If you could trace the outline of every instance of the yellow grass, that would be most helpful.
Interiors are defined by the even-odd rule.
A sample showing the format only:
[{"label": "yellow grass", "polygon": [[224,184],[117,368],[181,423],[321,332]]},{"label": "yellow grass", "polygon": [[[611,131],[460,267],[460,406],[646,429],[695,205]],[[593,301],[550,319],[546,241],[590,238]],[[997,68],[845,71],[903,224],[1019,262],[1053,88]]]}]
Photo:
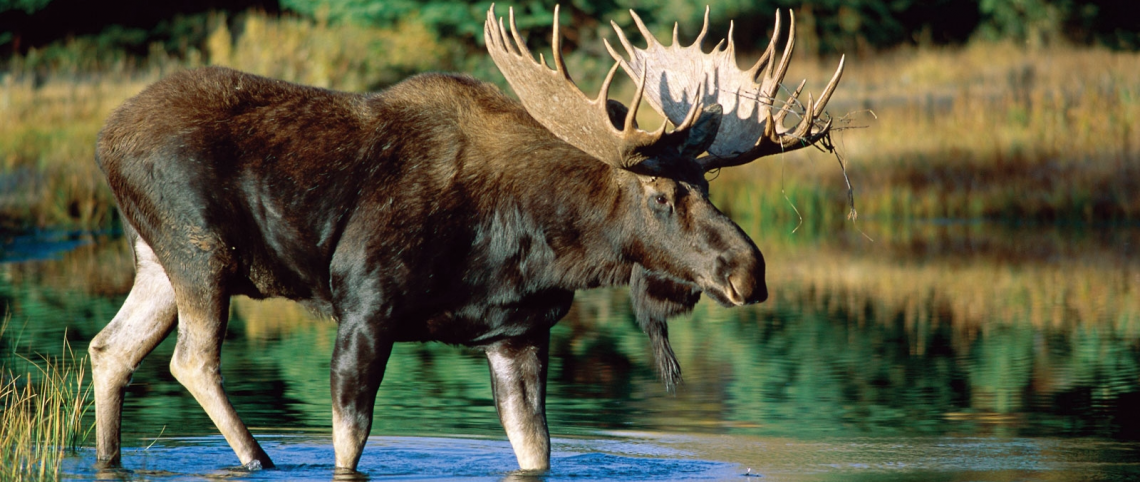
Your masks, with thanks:
[{"label": "yellow grass", "polygon": [[[1140,162],[1140,68],[1140,54],[1093,49],[1061,48],[1029,51],[1002,44],[977,44],[958,49],[906,49],[872,58],[848,60],[848,69],[828,110],[841,121],[832,140],[847,162],[861,214],[891,219],[914,217],[990,218],[1053,220],[1135,219],[1140,213]],[[796,152],[725,172],[726,185],[748,184],[755,190],[768,193],[784,189],[822,190],[828,206],[844,203],[845,189],[835,159],[823,154]],[[792,67],[789,79],[809,78],[819,92],[834,63],[802,59]]]},{"label": "yellow grass", "polygon": [[[64,356],[57,359],[45,356],[39,359],[26,359],[20,365],[26,372],[9,365],[9,353],[4,353],[5,363],[0,368],[0,472],[1,480],[54,480],[59,478],[62,459],[67,452],[75,450],[82,442],[88,432],[81,422],[90,404],[90,386],[86,384],[86,357],[77,358],[64,341]],[[0,327],[0,340],[5,337],[8,321],[7,317]]]}]

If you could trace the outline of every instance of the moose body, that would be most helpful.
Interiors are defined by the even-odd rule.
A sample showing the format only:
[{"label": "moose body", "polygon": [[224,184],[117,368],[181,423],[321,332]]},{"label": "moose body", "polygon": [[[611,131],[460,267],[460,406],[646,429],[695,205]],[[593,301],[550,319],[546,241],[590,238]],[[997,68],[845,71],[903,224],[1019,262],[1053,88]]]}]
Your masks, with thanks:
[{"label": "moose body", "polygon": [[[197,317],[207,335],[223,329],[229,296],[284,297],[302,301],[332,314],[340,324],[333,368],[334,393],[362,400],[337,400],[342,409],[357,409],[352,417],[370,416],[385,357],[359,338],[391,342],[432,340],[497,349],[525,339],[524,346],[545,351],[549,330],[568,310],[576,289],[628,283],[636,258],[652,265],[651,243],[664,241],[660,233],[646,233],[649,205],[630,206],[628,200],[645,198],[639,176],[596,161],[556,138],[494,87],[462,76],[430,74],[412,78],[378,95],[347,94],[294,85],[221,68],[208,68],[176,74],[153,86],[115,112],[100,137],[97,156],[132,231],[139,272],[162,269],[172,286],[166,299],[148,298],[146,303],[167,303],[181,317]],[[762,260],[757,249],[728,219],[706,206],[690,206],[685,200],[703,200],[698,189],[668,193],[680,201],[677,209],[705,209],[698,221],[732,231],[716,246],[717,252],[736,249],[750,262],[740,267],[747,301],[765,298]],[[202,348],[184,319],[171,371],[179,376]],[[100,368],[106,352],[102,334],[92,346],[93,359]],[[169,331],[177,317],[168,315],[163,323]],[[704,182],[697,170],[693,183]],[[180,290],[187,306],[177,303]]]},{"label": "moose body", "polygon": [[[98,458],[108,464],[118,463],[123,390],[140,361],[177,326],[178,338],[170,370],[203,407],[247,467],[269,467],[273,464],[242,422],[221,388],[220,355],[231,296],[286,297],[332,315],[339,325],[332,357],[333,434],[337,468],[355,469],[371,426],[374,401],[394,342],[439,341],[485,349],[498,413],[523,469],[547,469],[550,449],[544,406],[550,328],[568,311],[576,289],[632,283],[639,320],[653,341],[664,379],[677,377],[663,318],[691,309],[701,292],[728,306],[765,300],[764,257],[745,233],[707,200],[706,166],[694,161],[694,154],[713,149],[721,109],[692,109],[667,140],[636,145],[636,162],[603,159],[595,147],[570,141],[526,103],[510,99],[493,86],[462,75],[424,74],[375,94],[353,94],[306,87],[216,67],[177,73],[153,85],[112,113],[99,137],[96,155],[119,204],[135,257],[136,281],[122,309],[91,344],[96,405]],[[628,135],[633,114],[620,105],[602,106],[602,127]]]}]

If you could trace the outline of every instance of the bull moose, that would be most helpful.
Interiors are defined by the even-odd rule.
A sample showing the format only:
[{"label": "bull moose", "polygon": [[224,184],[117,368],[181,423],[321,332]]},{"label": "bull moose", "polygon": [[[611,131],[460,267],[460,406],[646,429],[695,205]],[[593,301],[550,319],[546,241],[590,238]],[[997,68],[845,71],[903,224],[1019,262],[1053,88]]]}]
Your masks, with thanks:
[{"label": "bull moose", "polygon": [[[708,54],[702,50],[709,18],[691,46],[662,46],[633,14],[648,47],[636,48],[613,23],[626,55],[605,44],[616,61],[595,99],[589,99],[569,77],[561,54],[557,7],[553,23],[553,68],[532,56],[517,30],[512,9],[506,26],[490,7],[484,27],[487,50],[519,98],[516,102],[492,85],[463,75],[422,74],[374,94],[345,93],[303,86],[216,67],[180,72],[154,84],[113,112],[98,137],[96,158],[116,198],[134,255],[135,281],[122,309],[91,343],[97,419],[97,457],[102,465],[118,465],[124,388],[141,360],[177,327],[177,341],[169,371],[200,403],[246,468],[268,468],[274,465],[236,413],[223,390],[219,359],[232,295],[292,298],[330,315],[339,323],[331,364],[332,421],[336,468],[355,470],[371,427],[375,399],[394,342],[433,341],[482,348],[487,355],[497,413],[523,470],[548,469],[550,452],[545,403],[550,328],[569,310],[575,290],[630,283],[638,320],[651,339],[661,375],[670,386],[680,374],[668,342],[664,319],[691,310],[702,292],[726,307],[762,302],[768,297],[763,256],[751,239],[709,201],[705,172],[816,144],[829,134],[831,119],[823,111],[843,72],[843,61],[818,100],[798,101],[803,82],[778,106],[775,101],[795,43],[794,24],[779,58],[775,37],[751,69],[737,68],[731,34]],[[628,106],[607,97],[619,66],[636,83],[636,93]],[[667,119],[657,131],[642,131],[634,120],[643,99]],[[788,114],[801,119],[786,128]]]}]

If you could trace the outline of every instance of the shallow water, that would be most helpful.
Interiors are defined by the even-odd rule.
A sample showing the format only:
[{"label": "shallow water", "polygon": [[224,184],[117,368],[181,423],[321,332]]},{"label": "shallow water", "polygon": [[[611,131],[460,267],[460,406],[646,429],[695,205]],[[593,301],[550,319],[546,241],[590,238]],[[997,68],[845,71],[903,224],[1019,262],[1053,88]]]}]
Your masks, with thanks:
[{"label": "shallow water", "polygon": [[[873,438],[809,442],[791,439],[663,434],[626,434],[610,432],[589,439],[553,439],[552,470],[540,475],[517,472],[513,453],[507,441],[482,438],[371,437],[361,463],[361,473],[341,477],[345,480],[511,480],[515,481],[612,480],[762,480],[785,481],[876,480],[1077,481],[1081,480],[1128,481],[1140,477],[1135,444],[1083,440],[954,438],[887,439]],[[91,449],[68,459],[64,469],[69,479],[163,480],[167,481],[213,479],[252,480],[328,480],[333,477],[333,453],[329,437],[264,435],[258,438],[279,467],[273,470],[251,471],[235,466],[233,454],[220,436],[163,438],[147,446],[124,451],[123,468],[101,471],[91,464]]]},{"label": "shallow water", "polygon": [[[548,410],[554,442],[554,469],[540,480],[827,480],[1140,480],[1140,262],[1131,255],[1140,240],[1140,229],[1126,227],[1033,229],[957,223],[896,226],[860,225],[864,233],[759,228],[739,219],[765,252],[773,299],[759,306],[726,310],[703,302],[690,317],[670,321],[670,333],[684,371],[685,383],[672,395],[656,380],[645,336],[637,330],[623,289],[580,292],[574,308],[553,332]],[[222,358],[227,389],[238,410],[281,469],[250,473],[235,467],[238,461],[206,416],[167,370],[173,336],[148,357],[129,387],[124,417],[124,471],[98,473],[89,448],[68,459],[67,476],[74,479],[185,480],[220,478],[271,480],[328,480],[332,475],[328,362],[335,326],[288,302],[257,302],[237,298]],[[373,432],[360,466],[366,475],[379,479],[533,479],[511,471],[517,467],[493,409],[485,359],[477,350],[436,344],[398,344],[379,393]],[[64,337],[79,351],[114,314],[130,286],[130,256],[120,238],[50,232],[38,238],[8,239],[0,252],[0,299],[12,316],[0,353],[12,364],[31,353],[59,354]]]}]

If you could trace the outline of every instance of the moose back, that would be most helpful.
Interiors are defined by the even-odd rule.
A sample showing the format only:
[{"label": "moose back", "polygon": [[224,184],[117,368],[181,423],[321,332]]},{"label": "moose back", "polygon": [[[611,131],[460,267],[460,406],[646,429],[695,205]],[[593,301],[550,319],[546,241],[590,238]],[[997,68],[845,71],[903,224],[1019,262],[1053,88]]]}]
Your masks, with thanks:
[{"label": "moose back", "polygon": [[[272,467],[272,462],[240,419],[223,390],[219,363],[232,295],[290,298],[332,315],[339,325],[331,365],[333,439],[338,469],[355,470],[371,427],[374,402],[394,342],[437,341],[483,348],[488,358],[496,408],[522,469],[548,469],[551,446],[544,412],[550,328],[568,311],[576,290],[630,283],[640,323],[651,338],[663,378],[672,385],[680,371],[668,343],[665,318],[691,309],[702,292],[727,307],[766,300],[763,255],[743,231],[709,202],[704,172],[817,142],[829,132],[821,112],[842,71],[842,64],[818,103],[799,104],[797,90],[773,116],[772,101],[790,59],[794,28],[779,62],[773,44],[750,71],[739,71],[733,59],[696,79],[674,75],[732,53],[731,43],[704,54],[699,45],[663,47],[647,34],[648,49],[635,49],[618,29],[629,60],[610,49],[617,61],[597,98],[589,99],[570,81],[561,58],[555,10],[554,70],[533,60],[510,18],[509,29],[490,10],[484,27],[489,51],[522,102],[513,100],[493,86],[462,75],[430,74],[414,77],[377,94],[353,94],[306,87],[217,67],[181,72],[156,83],[112,113],[99,137],[96,157],[117,200],[135,257],[136,280],[121,310],[91,344],[97,417],[97,453],[101,464],[119,464],[123,393],[133,371],[161,340],[178,329],[170,371],[200,403],[247,468]],[[629,107],[606,96],[620,65],[640,87]],[[643,132],[633,120],[643,99],[669,119],[674,128]],[[803,117],[793,128],[781,125],[788,111]],[[743,87],[754,100],[740,100]]]}]

